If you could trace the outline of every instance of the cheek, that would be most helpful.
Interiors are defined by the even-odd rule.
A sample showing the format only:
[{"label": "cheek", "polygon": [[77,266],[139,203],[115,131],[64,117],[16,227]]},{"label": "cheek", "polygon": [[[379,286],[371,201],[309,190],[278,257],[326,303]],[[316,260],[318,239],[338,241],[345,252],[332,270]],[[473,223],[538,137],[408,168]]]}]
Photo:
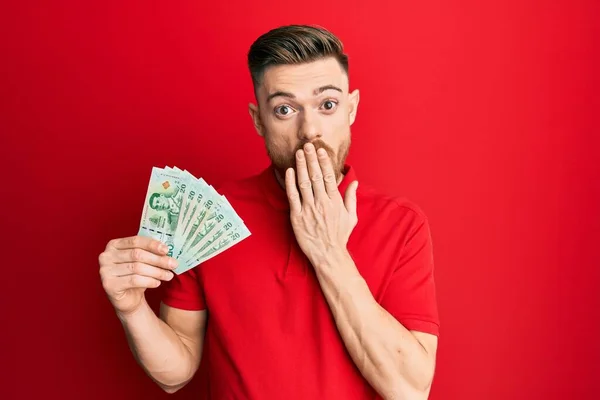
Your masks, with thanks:
[{"label": "cheek", "polygon": [[280,139],[282,138],[275,136],[277,135],[269,135],[265,137],[266,143],[269,149],[273,152],[274,152],[278,154],[283,154],[285,153],[288,146],[285,142]]},{"label": "cheek", "polygon": [[293,151],[298,140],[297,137],[297,131],[294,120],[292,119],[284,121],[278,120],[270,120],[265,123],[266,134],[265,135],[265,139],[270,146],[277,149],[281,152]]},{"label": "cheek", "polygon": [[341,110],[330,116],[324,116],[322,123],[323,135],[325,139],[331,141],[331,144],[338,144],[344,140],[348,134],[350,129],[349,122],[347,116]]}]

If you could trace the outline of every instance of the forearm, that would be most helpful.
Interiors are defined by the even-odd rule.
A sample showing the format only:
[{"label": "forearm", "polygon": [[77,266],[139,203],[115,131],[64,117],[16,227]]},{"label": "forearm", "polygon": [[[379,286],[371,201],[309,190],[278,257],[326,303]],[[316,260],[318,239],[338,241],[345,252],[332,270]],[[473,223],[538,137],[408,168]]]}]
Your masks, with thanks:
[{"label": "forearm", "polygon": [[148,304],[144,301],[138,310],[133,313],[126,315],[117,314],[125,331],[129,346],[137,362],[154,381],[166,391],[175,391],[187,383],[194,373],[194,361],[191,353],[184,343],[174,330],[157,316]]},{"label": "forearm", "polygon": [[416,338],[391,315],[375,301],[365,281],[360,275],[349,254],[341,252],[316,266],[315,270],[323,292],[328,303],[341,336],[350,355],[364,377],[384,399],[423,399],[427,397],[432,378],[431,358]]}]

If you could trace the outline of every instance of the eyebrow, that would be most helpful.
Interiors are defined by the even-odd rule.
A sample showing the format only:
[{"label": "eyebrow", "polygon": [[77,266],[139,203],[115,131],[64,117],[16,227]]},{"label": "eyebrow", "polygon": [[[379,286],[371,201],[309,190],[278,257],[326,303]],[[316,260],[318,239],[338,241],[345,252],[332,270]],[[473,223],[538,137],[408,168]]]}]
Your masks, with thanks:
[{"label": "eyebrow", "polygon": [[[268,102],[272,99],[276,97],[285,97],[293,99],[297,98],[296,97],[295,95],[289,92],[280,91],[276,91],[268,96],[266,100]],[[316,96],[327,90],[335,90],[341,93],[343,93],[342,89],[334,85],[326,85],[318,88],[313,91],[313,95]]]}]

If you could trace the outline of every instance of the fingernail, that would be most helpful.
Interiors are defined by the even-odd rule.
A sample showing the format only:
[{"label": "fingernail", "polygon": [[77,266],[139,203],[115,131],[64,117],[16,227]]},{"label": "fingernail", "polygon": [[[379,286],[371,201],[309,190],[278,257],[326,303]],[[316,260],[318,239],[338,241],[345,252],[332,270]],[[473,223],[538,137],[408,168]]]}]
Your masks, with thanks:
[{"label": "fingernail", "polygon": [[173,259],[170,259],[168,263],[170,268],[175,269],[178,265],[178,264],[177,260]]},{"label": "fingernail", "polygon": [[297,154],[297,156],[299,159],[303,159],[304,158],[304,154],[303,151],[299,151]]},{"label": "fingernail", "polygon": [[160,250],[162,253],[166,253],[168,251],[168,247],[164,244],[161,244],[160,249]]}]

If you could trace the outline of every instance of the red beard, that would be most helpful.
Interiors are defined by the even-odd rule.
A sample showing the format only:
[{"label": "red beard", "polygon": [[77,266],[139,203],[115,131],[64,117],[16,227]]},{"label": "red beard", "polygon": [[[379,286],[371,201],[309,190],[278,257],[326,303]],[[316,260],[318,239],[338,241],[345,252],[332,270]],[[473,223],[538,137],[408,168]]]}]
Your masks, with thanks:
[{"label": "red beard", "polygon": [[[316,139],[311,142],[315,147],[315,149],[324,148],[327,152],[331,160],[337,180],[339,181],[344,169],[344,164],[349,151],[350,139],[347,140],[341,144],[336,155],[335,151],[328,145],[320,139]],[[299,143],[293,153],[284,155],[274,151],[267,146],[267,152],[274,166],[282,178],[285,176],[285,171],[289,168],[296,169],[296,152],[304,146],[309,141],[304,141]]]}]

